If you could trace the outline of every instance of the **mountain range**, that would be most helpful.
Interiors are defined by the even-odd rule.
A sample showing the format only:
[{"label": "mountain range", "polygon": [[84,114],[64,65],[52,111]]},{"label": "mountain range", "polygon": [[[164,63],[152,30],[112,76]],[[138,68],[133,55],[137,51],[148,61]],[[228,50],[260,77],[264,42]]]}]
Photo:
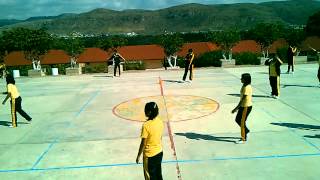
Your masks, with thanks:
[{"label": "mountain range", "polygon": [[256,4],[252,3],[225,4],[217,5],[187,4],[172,7],[158,10],[128,10],[118,11],[100,8],[88,12],[77,14],[62,14],[58,16],[38,17],[32,17],[26,20],[0,20],[0,31],[7,30],[14,27],[41,28],[45,28],[51,33],[64,35],[74,31],[86,34],[117,34],[134,32],[138,34],[158,34],[166,32],[193,32],[219,30],[232,27],[243,30],[250,28],[261,22],[279,22],[288,25],[301,26],[305,25],[309,17],[320,10],[320,2],[312,0],[292,0],[290,1],[280,1],[260,3]]}]

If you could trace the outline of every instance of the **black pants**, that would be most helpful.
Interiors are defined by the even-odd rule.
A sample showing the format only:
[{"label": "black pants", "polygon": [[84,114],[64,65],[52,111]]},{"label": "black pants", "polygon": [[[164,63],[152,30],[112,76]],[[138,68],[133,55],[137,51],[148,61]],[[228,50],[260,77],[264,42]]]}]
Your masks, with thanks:
[{"label": "black pants", "polygon": [[114,66],[114,76],[116,76],[116,71],[118,67],[119,71],[119,77],[121,73],[120,70],[121,72],[120,67],[120,62],[118,65],[117,62]]},{"label": "black pants", "polygon": [[17,112],[28,121],[30,121],[32,119],[24,110],[23,111],[21,106],[22,100],[22,99],[19,95],[19,97],[14,99],[14,98],[10,100],[11,106],[12,123],[12,126],[16,127],[17,125],[17,116],[16,112]]},{"label": "black pants", "polygon": [[294,61],[293,56],[289,56],[291,57],[288,57],[288,69],[287,71],[289,74],[290,70],[290,66],[292,68],[292,72],[294,72]]},{"label": "black pants", "polygon": [[162,173],[161,164],[163,156],[163,152],[161,152],[156,155],[152,157],[146,157],[142,158],[144,159],[143,163],[144,169],[144,174],[145,180],[162,180]]},{"label": "black pants", "polygon": [[288,64],[288,69],[287,71],[289,74],[290,70],[290,66],[292,70],[290,71],[294,72],[294,65],[292,64]]},{"label": "black pants", "polygon": [[279,96],[280,94],[280,76],[269,76],[270,85],[272,90],[271,95]]},{"label": "black pants", "polygon": [[183,77],[183,81],[187,80],[186,79],[186,77],[188,73],[188,71],[190,71],[189,78],[189,80],[192,80],[193,78],[193,66],[195,65],[191,64],[189,67],[189,63],[188,61],[185,65],[185,71]]},{"label": "black pants", "polygon": [[241,137],[243,141],[246,141],[247,137],[247,134],[251,131],[247,128],[246,123],[247,117],[248,117],[252,109],[252,106],[248,106],[250,107],[240,107],[236,116],[236,120],[235,118],[236,123],[240,126],[241,130]]}]

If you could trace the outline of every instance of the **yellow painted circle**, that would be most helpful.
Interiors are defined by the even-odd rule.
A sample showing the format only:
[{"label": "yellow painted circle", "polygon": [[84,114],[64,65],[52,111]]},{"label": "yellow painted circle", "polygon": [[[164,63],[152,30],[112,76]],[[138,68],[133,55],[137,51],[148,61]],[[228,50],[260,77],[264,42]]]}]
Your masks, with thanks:
[{"label": "yellow painted circle", "polygon": [[124,119],[134,121],[145,121],[146,119],[144,112],[144,108],[146,103],[151,102],[151,101],[156,102],[159,108],[159,114],[160,118],[164,121],[183,121],[195,119],[210,115],[218,110],[219,104],[215,101],[211,99],[203,97],[198,96],[182,95],[169,95],[167,96],[156,96],[144,97],[138,98],[123,102],[118,105],[113,109],[113,113],[117,116]]}]

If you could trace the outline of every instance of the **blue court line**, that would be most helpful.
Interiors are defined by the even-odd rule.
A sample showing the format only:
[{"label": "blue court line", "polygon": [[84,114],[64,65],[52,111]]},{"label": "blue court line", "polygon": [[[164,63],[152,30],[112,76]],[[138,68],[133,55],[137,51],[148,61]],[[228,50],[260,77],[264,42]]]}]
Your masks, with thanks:
[{"label": "blue court line", "polygon": [[[41,154],[37,160],[33,165],[31,169],[33,170],[37,168],[34,168],[38,165],[43,158],[50,150],[53,146],[55,144],[59,141],[59,138],[56,138],[53,143],[49,144],[49,145],[45,151]],[[97,91],[89,98],[89,99],[80,109],[75,115],[75,117],[78,117],[88,105],[101,91],[101,90]],[[68,127],[71,125],[70,121],[67,122],[69,122]]]},{"label": "blue court line", "polygon": [[[200,163],[212,161],[220,161],[241,160],[246,160],[267,159],[272,159],[291,158],[312,157],[316,156],[320,156],[320,153],[308,153],[306,154],[294,154],[274,155],[261,156],[241,157],[219,157],[206,159],[190,160],[169,160],[161,162],[164,164],[187,163]],[[7,173],[26,172],[44,171],[61,170],[66,170],[85,169],[100,168],[117,167],[136,166],[140,166],[143,164],[129,163],[120,163],[116,164],[106,164],[98,165],[78,166],[72,166],[44,168],[23,169],[2,170],[0,170],[0,173]]]},{"label": "blue court line", "polygon": [[76,114],[75,117],[78,117],[84,110],[88,105],[101,91],[101,90],[97,91],[96,91],[93,96],[91,96],[89,100],[84,104]]},{"label": "blue court line", "polygon": [[39,163],[43,158],[49,151],[56,142],[56,139],[54,142],[50,144],[46,150],[41,154],[37,160],[33,165],[31,169],[34,169],[36,165],[37,166]]},{"label": "blue court line", "polygon": [[[304,140],[306,144],[308,144],[316,149],[320,152],[320,148],[316,146],[316,145],[309,141],[304,137],[302,137],[293,130],[292,128],[288,127],[287,127],[289,130],[290,131],[297,136],[303,139]],[[279,118],[275,116],[265,109],[263,107],[262,109],[265,113],[266,111],[266,113],[274,118]],[[283,123],[285,122],[283,122],[278,120],[278,122]]]}]

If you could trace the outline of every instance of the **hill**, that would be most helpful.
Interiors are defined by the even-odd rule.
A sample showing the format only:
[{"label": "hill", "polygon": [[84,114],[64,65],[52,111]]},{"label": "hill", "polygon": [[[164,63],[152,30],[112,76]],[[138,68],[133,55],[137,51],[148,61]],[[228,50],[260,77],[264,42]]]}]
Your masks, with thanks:
[{"label": "hill", "polygon": [[131,10],[117,11],[99,8],[89,12],[78,14],[66,14],[54,17],[36,18],[30,18],[25,21],[1,27],[1,30],[17,27],[39,28],[43,27],[48,29],[49,32],[57,34],[66,34],[70,32],[75,31],[85,34],[115,34],[133,32],[140,34],[157,34],[165,32],[186,32],[215,30],[219,30],[231,27],[235,27],[239,29],[248,29],[260,22],[280,22],[289,25],[305,25],[309,16],[320,10],[320,2],[311,0],[294,0],[290,1],[282,1],[262,3],[257,4],[251,3],[228,4],[216,5],[188,4],[153,11],[149,10]]}]

